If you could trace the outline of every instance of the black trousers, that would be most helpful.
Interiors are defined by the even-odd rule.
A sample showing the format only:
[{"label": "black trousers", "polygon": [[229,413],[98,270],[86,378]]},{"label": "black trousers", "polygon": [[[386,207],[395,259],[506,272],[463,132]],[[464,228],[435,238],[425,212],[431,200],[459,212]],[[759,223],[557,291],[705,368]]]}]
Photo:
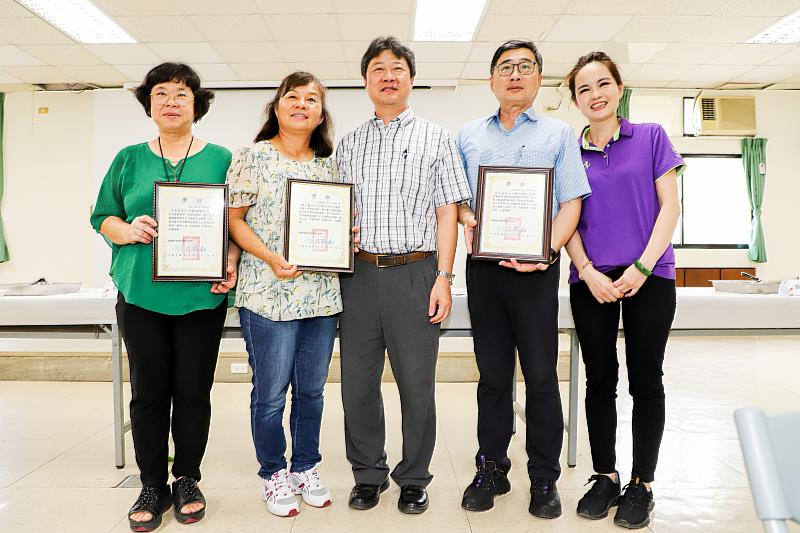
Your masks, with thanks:
[{"label": "black trousers", "polygon": [[[620,311],[623,319],[629,391],[633,399],[632,427],[633,451],[632,478],[639,478],[643,482],[653,482],[665,421],[665,396],[662,370],[666,346],[676,307],[675,281],[653,275],[648,278],[635,296],[612,303],[598,303],[584,282],[573,284],[570,289],[571,308],[586,370],[586,416],[594,470],[600,473],[612,473],[616,467],[615,441],[617,425],[616,403],[619,364],[616,348]],[[623,267],[606,273],[611,279],[618,279],[624,271]]]},{"label": "black trousers", "polygon": [[127,303],[120,292],[116,308],[117,318],[128,352],[132,396],[130,404],[131,426],[137,463],[143,486],[165,486],[168,479],[168,438],[170,430],[170,410],[172,409],[172,435],[175,448],[172,472],[175,478],[186,476],[200,480],[200,466],[207,443],[211,414],[210,393],[213,383],[221,336],[227,310],[225,301],[214,309],[197,311],[177,316],[161,314]]},{"label": "black trousers", "polygon": [[559,460],[563,438],[563,418],[556,371],[558,342],[557,334],[559,262],[544,271],[522,273],[500,266],[496,262],[467,259],[468,299],[476,358],[480,376],[477,393],[479,450],[476,456],[477,463],[482,455],[506,471],[511,468],[508,449],[513,430],[514,414],[512,397],[516,349],[526,385],[526,446],[529,476],[555,480],[561,475]]}]

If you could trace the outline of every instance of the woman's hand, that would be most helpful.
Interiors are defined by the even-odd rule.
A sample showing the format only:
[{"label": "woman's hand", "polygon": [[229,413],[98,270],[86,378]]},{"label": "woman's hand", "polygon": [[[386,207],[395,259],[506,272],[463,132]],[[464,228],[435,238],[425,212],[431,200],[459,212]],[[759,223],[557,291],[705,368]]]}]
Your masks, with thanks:
[{"label": "woman's hand", "polygon": [[272,253],[267,263],[273,271],[277,278],[283,280],[295,279],[302,274],[302,271],[298,271],[297,267],[289,263],[280,255]]},{"label": "woman's hand", "polygon": [[227,268],[227,280],[222,282],[213,282],[210,291],[215,294],[226,294],[236,286],[237,278],[237,264],[229,262]]},{"label": "woman's hand", "polygon": [[[515,259],[500,261],[498,265],[524,273],[536,271],[543,271],[549,268],[550,264],[546,263],[520,263]],[[465,226],[465,233],[466,231],[466,224]]]},{"label": "woman's hand", "polygon": [[354,252],[357,253],[359,252],[360,236],[359,237],[360,230],[359,226],[354,226],[351,230],[353,236]]},{"label": "woman's hand", "polygon": [[582,273],[582,278],[586,283],[592,294],[599,303],[611,303],[616,301],[624,296],[621,290],[616,287],[613,281],[609,277],[595,269],[590,263],[584,269]]},{"label": "woman's hand", "polygon": [[635,265],[630,265],[623,273],[621,277],[613,283],[614,287],[620,291],[626,297],[631,297],[635,295],[648,277],[637,269]]},{"label": "woman's hand", "polygon": [[155,229],[157,222],[152,218],[146,215],[142,215],[137,217],[129,224],[124,236],[125,244],[136,244],[134,243],[150,244],[154,238],[158,235]]}]

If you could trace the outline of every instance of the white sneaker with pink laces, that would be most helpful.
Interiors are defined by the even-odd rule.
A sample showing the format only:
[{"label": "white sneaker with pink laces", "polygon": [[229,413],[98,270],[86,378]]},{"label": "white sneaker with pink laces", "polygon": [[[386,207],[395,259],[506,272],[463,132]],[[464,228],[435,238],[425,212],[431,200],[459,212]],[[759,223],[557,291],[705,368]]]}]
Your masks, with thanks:
[{"label": "white sneaker with pink laces", "polygon": [[291,472],[289,475],[289,481],[293,490],[295,495],[301,495],[304,502],[309,505],[316,507],[326,507],[332,503],[331,494],[321,481],[316,465],[309,470],[302,472]]},{"label": "white sneaker with pink laces", "polygon": [[292,517],[297,515],[300,510],[299,504],[289,480],[286,468],[281,470],[276,472],[269,478],[262,478],[263,483],[262,498],[267,504],[267,508],[272,514],[283,517]]}]

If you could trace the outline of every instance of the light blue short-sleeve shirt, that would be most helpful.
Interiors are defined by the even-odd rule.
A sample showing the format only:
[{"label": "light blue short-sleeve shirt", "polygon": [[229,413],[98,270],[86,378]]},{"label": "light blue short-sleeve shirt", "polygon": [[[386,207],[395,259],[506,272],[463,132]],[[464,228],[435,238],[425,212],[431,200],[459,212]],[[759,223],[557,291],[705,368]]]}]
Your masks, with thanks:
[{"label": "light blue short-sleeve shirt", "polygon": [[591,194],[576,135],[567,123],[551,117],[537,115],[532,107],[518,116],[512,129],[507,131],[499,120],[499,111],[492,115],[469,122],[460,129],[456,138],[456,144],[466,171],[472,195],[472,208],[474,209],[479,165],[531,167],[554,167],[554,189],[553,218],[558,213],[559,204],[578,198],[585,198]]}]

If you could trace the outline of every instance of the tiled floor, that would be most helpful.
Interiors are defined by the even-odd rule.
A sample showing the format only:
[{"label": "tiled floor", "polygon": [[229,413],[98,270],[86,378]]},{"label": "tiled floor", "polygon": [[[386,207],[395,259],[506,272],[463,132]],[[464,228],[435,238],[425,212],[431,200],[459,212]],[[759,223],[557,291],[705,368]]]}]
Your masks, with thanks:
[{"label": "tiled floor", "polygon": [[[610,519],[592,522],[578,518],[573,512],[591,468],[584,419],[581,413],[578,467],[564,469],[559,485],[565,512],[559,520],[540,521],[527,514],[528,494],[523,440],[514,437],[509,455],[516,464],[510,475],[514,491],[497,500],[495,509],[486,513],[467,513],[459,507],[461,493],[472,477],[475,446],[475,383],[438,385],[439,429],[437,447],[431,470],[436,477],[430,487],[431,509],[421,516],[406,516],[396,509],[399,488],[392,486],[375,510],[361,512],[348,509],[346,500],[353,481],[344,455],[342,414],[339,385],[328,385],[322,440],[324,461],[320,469],[336,500],[327,510],[304,507],[297,518],[283,519],[269,515],[258,495],[257,469],[249,433],[248,384],[217,384],[214,390],[214,413],[202,487],[210,503],[206,520],[191,526],[179,525],[169,512],[159,532],[207,531],[217,533],[393,531],[458,532],[547,531],[560,532],[619,531]],[[733,408],[754,403],[770,411],[800,410],[800,337],[788,337],[674,338],[670,343],[666,367],[668,401],[667,426],[655,485],[656,509],[652,530],[660,532],[759,532],[732,419]],[[128,532],[126,511],[138,494],[137,489],[113,488],[128,475],[137,473],[129,434],[126,469],[114,468],[111,386],[107,383],[0,382],[0,526],[12,533]],[[384,385],[389,441],[386,448],[391,462],[400,454],[399,406],[395,385]],[[630,401],[624,393],[620,398],[619,468],[623,473],[630,469]],[[619,390],[628,390],[623,376]]]}]

